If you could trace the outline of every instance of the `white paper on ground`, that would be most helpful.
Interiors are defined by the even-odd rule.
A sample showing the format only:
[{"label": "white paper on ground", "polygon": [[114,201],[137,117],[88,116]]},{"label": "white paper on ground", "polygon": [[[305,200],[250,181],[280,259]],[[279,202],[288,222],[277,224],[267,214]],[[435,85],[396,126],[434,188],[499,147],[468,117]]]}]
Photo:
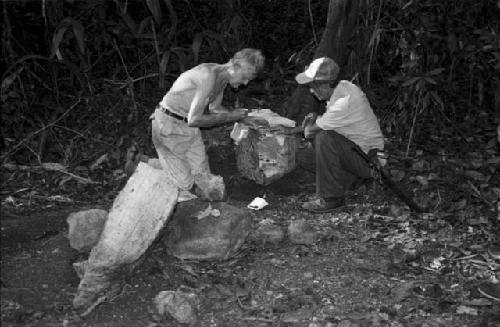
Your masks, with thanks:
[{"label": "white paper on ground", "polygon": [[250,209],[255,210],[259,210],[263,208],[268,205],[268,203],[264,198],[256,197],[247,207]]}]

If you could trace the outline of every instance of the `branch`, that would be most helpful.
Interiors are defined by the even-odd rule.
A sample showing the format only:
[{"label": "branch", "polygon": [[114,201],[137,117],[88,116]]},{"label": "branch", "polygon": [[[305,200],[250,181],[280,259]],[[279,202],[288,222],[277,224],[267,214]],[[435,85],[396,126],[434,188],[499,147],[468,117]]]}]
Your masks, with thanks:
[{"label": "branch", "polygon": [[14,152],[27,141],[32,138],[32,137],[49,128],[53,126],[59,122],[61,120],[73,109],[80,103],[81,99],[80,97],[75,104],[74,104],[70,107],[59,117],[52,122],[44,126],[40,129],[30,134],[13,147],[13,148],[6,153],[0,157],[0,162],[3,162],[8,156]]},{"label": "branch", "polygon": [[2,165],[2,168],[12,171],[18,170],[25,171],[44,170],[60,172],[69,176],[75,179],[79,182],[85,184],[96,184],[98,183],[88,178],[85,178],[72,173],[67,171],[67,167],[58,163],[43,163],[39,166],[18,165],[6,163]]}]

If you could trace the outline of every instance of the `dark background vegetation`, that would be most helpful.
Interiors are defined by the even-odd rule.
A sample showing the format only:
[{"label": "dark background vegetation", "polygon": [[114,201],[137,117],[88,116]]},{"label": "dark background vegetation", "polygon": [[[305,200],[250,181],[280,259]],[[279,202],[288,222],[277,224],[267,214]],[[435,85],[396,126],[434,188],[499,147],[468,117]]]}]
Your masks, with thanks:
[{"label": "dark background vegetation", "polygon": [[[215,319],[221,326],[252,325],[251,317],[281,324],[283,316],[313,307],[320,322],[333,321],[335,326],[359,326],[348,321],[374,321],[369,326],[497,326],[500,319],[498,306],[480,295],[476,288],[498,274],[499,263],[486,252],[491,244],[500,245],[500,80],[500,2],[495,0],[362,0],[341,76],[362,86],[378,116],[387,139],[390,174],[430,213],[411,215],[390,191],[374,185],[363,194],[349,195],[348,212],[313,216],[298,209],[314,187],[300,168],[265,188],[237,178],[233,144],[228,136],[231,125],[203,130],[213,171],[226,179],[232,205],[243,207],[256,196],[267,196],[270,205],[264,210],[249,213],[254,224],[252,234],[270,221],[284,231],[291,222],[304,218],[318,233],[319,241],[310,247],[296,246],[287,241],[276,246],[249,240],[235,261],[195,264],[172,261],[157,243],[145,263],[121,298],[99,307],[85,322],[70,309],[77,281],[70,263],[74,260],[66,235],[67,213],[90,207],[108,208],[127,180],[123,167],[130,159],[130,148],[154,156],[148,118],[177,75],[200,62],[225,62],[238,50],[247,46],[263,49],[267,58],[265,71],[241,91],[227,90],[224,99],[228,107],[269,108],[295,119],[297,87],[294,78],[314,56],[326,25],[329,3],[352,3],[356,0],[182,0],[109,1],[40,0],[34,1],[0,1],[2,18],[0,183],[1,207],[2,322],[16,321],[23,325],[123,325],[136,320],[154,326],[160,320],[150,312],[151,300],[160,290],[200,284],[208,303],[200,314],[201,319]],[[240,303],[241,284],[249,291]]]},{"label": "dark background vegetation", "polygon": [[[179,73],[201,62],[225,62],[238,50],[244,47],[261,48],[268,57],[265,72],[249,87],[238,92],[228,91],[226,97],[232,106],[236,102],[247,107],[270,107],[286,116],[286,107],[280,106],[295,88],[293,77],[310,61],[327,19],[328,1],[299,0],[289,1],[265,0],[242,1],[220,0],[75,1],[55,0],[51,1],[2,1],[2,82],[1,86],[2,124],[1,161],[32,165],[43,162],[58,162],[71,167],[87,165],[106,151],[117,165],[123,162],[126,150],[134,141],[140,143],[146,153],[153,154],[148,134],[148,116]],[[461,144],[476,146],[485,142],[495,132],[499,117],[500,98],[499,3],[495,1],[445,1],[376,0],[361,2],[357,27],[350,45],[348,63],[342,72],[344,78],[353,79],[365,90],[379,117],[385,134],[404,143],[408,154],[419,141],[432,151],[447,147],[457,151],[468,151]]]}]

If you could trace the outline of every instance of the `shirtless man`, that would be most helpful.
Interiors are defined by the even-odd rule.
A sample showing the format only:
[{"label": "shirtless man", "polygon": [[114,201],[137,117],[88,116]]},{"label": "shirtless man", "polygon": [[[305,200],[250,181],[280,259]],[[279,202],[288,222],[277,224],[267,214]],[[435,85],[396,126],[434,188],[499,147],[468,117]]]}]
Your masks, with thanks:
[{"label": "shirtless man", "polygon": [[[225,87],[229,84],[234,88],[248,84],[264,66],[264,57],[259,50],[247,48],[239,51],[226,64],[203,63],[181,74],[177,79],[158,105],[152,116],[152,140],[158,154],[162,168],[172,181],[180,189],[179,202],[193,196],[189,192],[196,184],[200,190],[201,195],[208,200],[222,200],[225,195],[222,178],[212,175],[210,171],[207,156],[199,127],[209,127],[241,120],[247,117],[247,109],[238,109],[230,111],[222,106],[223,95]],[[212,181],[217,181],[222,184],[222,192],[210,189]]]}]

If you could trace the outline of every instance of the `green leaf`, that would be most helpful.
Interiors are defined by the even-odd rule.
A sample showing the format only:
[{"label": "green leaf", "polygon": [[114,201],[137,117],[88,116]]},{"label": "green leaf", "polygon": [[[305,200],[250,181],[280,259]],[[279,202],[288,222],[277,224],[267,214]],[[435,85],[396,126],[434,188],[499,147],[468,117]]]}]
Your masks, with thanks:
[{"label": "green leaf", "polygon": [[146,0],[146,3],[149,9],[152,14],[154,19],[158,26],[161,25],[162,16],[161,9],[160,5],[159,0]]},{"label": "green leaf", "polygon": [[167,68],[170,57],[171,52],[167,50],[163,53],[162,58],[160,61],[159,68],[159,85],[160,89],[164,89],[165,87],[164,83],[165,83],[166,70]]},{"label": "green leaf", "polygon": [[122,13],[121,16],[123,20],[133,34],[136,34],[137,28],[135,21],[134,21],[128,13]]},{"label": "green leaf", "polygon": [[138,27],[136,36],[139,35],[143,34],[146,27],[150,24],[152,18],[153,17],[149,16],[145,18],[139,23],[139,27]]},{"label": "green leaf", "polygon": [[412,85],[418,82],[421,78],[422,77],[414,77],[412,78],[411,78],[403,83],[402,86],[405,87]]},{"label": "green leaf", "polygon": [[427,73],[427,75],[432,76],[441,74],[445,69],[441,67],[442,68],[438,68],[431,71]]},{"label": "green leaf", "polygon": [[56,53],[59,60],[62,60],[62,57],[59,51],[59,47],[63,38],[64,34],[67,30],[67,26],[63,26],[59,28],[58,28],[54,34],[53,36],[52,45],[52,49],[50,58],[52,59]]},{"label": "green leaf", "polygon": [[172,53],[176,54],[178,58],[178,62],[179,68],[181,72],[184,72],[188,66],[188,57],[186,56],[186,52],[190,50],[180,47],[171,47],[170,50]]},{"label": "green leaf", "polygon": [[80,21],[76,20],[72,20],[73,33],[74,33],[76,39],[80,49],[81,53],[85,53],[84,31],[84,28]]},{"label": "green leaf", "polygon": [[202,42],[205,35],[203,32],[199,32],[201,33],[197,33],[193,39],[193,41],[191,47],[194,57],[194,64],[196,65],[198,62],[199,58],[199,54]]},{"label": "green leaf", "polygon": [[437,82],[432,78],[428,77],[424,77],[425,81],[426,81],[431,84],[436,85],[437,85]]}]

